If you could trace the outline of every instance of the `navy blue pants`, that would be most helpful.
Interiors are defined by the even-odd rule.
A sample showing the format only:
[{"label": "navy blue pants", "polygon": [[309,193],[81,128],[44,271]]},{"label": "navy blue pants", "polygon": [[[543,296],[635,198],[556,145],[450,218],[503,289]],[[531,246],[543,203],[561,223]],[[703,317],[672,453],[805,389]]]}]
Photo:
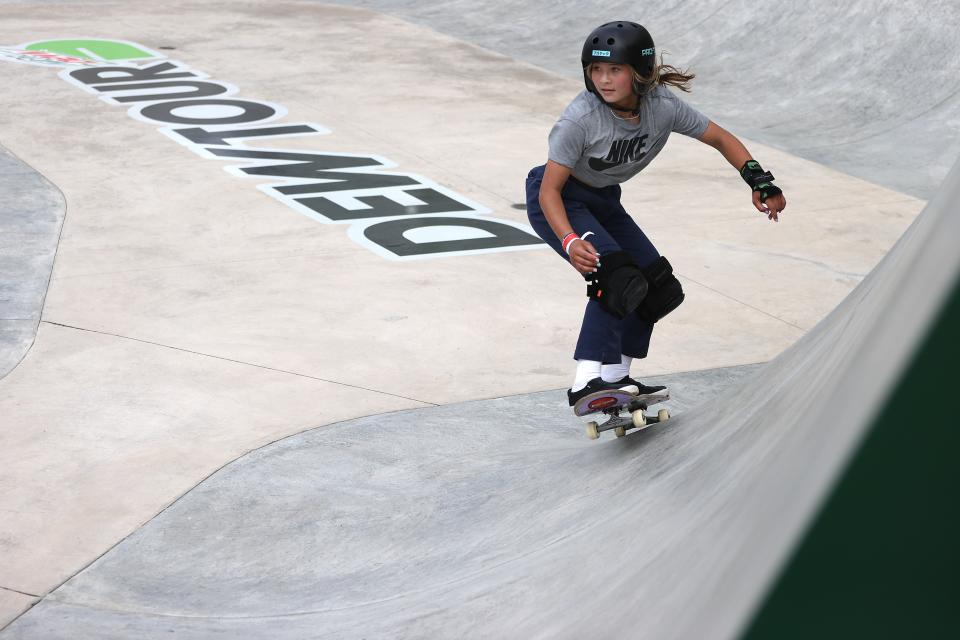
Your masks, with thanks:
[{"label": "navy blue pants", "polygon": [[[646,267],[660,257],[657,250],[620,203],[621,189],[619,185],[595,188],[578,181],[571,176],[562,191],[562,198],[570,223],[579,236],[591,230],[594,234],[587,239],[602,256],[620,250],[628,251],[641,267]],[[634,358],[645,358],[648,351],[653,325],[633,313],[621,320],[603,309],[597,300],[590,299],[587,304],[579,337],[574,355],[574,359],[599,361],[604,364],[620,364],[622,354]],[[531,170],[526,181],[526,202],[529,221],[535,232],[569,264],[569,258],[547,221],[539,203],[540,188],[545,166],[538,166]]]}]

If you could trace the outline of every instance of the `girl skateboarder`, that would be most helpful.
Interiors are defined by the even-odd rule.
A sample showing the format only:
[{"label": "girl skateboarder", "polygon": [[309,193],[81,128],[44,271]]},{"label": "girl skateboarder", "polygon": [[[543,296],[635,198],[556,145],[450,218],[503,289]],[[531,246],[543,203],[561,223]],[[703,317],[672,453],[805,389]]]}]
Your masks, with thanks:
[{"label": "girl skateboarder", "polygon": [[677,97],[667,85],[687,91],[694,76],[657,61],[653,39],[644,27],[626,20],[602,24],[587,37],[580,55],[586,89],[569,104],[549,134],[548,162],[529,171],[526,184],[528,218],[536,233],[590,282],[586,310],[574,356],[577,362],[575,379],[567,394],[571,407],[586,397],[614,389],[642,395],[659,392],[666,388],[647,386],[629,376],[632,359],[646,357],[654,323],[682,303],[683,292],[670,266],[620,204],[620,184],[638,173],[662,150],[671,131],[690,136],[717,149],[751,187],[754,207],[774,222],[787,204],[781,190],[772,184],[773,175],[764,171],[738,139]]}]

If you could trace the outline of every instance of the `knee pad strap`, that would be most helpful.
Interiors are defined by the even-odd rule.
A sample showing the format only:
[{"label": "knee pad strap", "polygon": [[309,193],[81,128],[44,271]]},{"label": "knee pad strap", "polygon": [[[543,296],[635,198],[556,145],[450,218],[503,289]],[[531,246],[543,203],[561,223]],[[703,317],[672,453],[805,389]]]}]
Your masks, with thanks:
[{"label": "knee pad strap", "polygon": [[618,318],[623,318],[639,307],[647,294],[648,283],[641,269],[627,251],[618,251],[601,257],[601,264],[596,273],[588,276],[591,281],[587,289],[587,296],[598,300],[603,308]]}]

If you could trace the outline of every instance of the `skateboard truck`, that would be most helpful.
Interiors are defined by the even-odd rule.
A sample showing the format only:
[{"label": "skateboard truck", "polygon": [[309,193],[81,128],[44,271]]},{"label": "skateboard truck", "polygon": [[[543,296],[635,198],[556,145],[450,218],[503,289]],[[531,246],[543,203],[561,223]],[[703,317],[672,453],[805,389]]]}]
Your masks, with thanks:
[{"label": "skateboard truck", "polygon": [[[645,411],[648,407],[648,402],[634,400],[624,404],[618,403],[602,409],[602,413],[611,417],[605,422],[599,423],[593,420],[587,424],[587,436],[592,439],[598,439],[600,432],[612,430],[618,438],[625,437],[627,430],[635,428],[642,430],[654,424],[668,420],[670,416],[667,409],[660,409],[656,415],[646,415]],[[627,415],[620,415],[626,410]]]}]

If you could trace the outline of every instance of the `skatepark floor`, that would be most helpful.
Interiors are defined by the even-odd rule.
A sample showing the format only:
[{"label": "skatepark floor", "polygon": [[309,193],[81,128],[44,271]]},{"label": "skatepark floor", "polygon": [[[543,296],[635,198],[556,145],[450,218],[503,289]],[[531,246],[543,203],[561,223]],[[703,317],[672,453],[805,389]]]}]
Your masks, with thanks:
[{"label": "skatepark floor", "polygon": [[[826,494],[957,276],[956,155],[957,80],[931,72],[878,93],[876,61],[849,53],[884,36],[883,20],[920,6],[773,8],[772,38],[757,41],[748,3],[711,3],[708,7],[650,8],[650,22],[678,57],[701,73],[690,100],[733,130],[777,177],[790,202],[779,225],[758,217],[738,176],[713,149],[677,135],[647,172],[624,187],[624,204],[675,266],[688,300],[656,330],[649,359],[634,364],[635,377],[671,387],[670,421],[621,437],[590,441],[565,403],[583,302],[582,280],[545,248],[398,262],[371,250],[353,225],[328,224],[264,196],[270,183],[178,143],[132,108],[82,90],[52,69],[0,60],[0,76],[11,93],[0,130],[0,640],[71,638],[613,637],[728,638],[736,636]],[[387,171],[413,177],[477,205],[478,216],[523,228],[523,177],[544,158],[550,125],[583,82],[560,68],[594,14],[586,4],[556,15],[542,4],[366,2],[129,3],[88,0],[24,3],[1,0],[2,46],[92,34],[133,42],[284,111],[277,124],[312,123],[321,133],[249,145],[380,160]],[[960,47],[943,44],[957,13],[947,2],[924,9],[928,35],[914,55],[955,59]],[[815,49],[846,60],[851,74],[822,75],[825,90],[808,96],[809,76],[789,73]],[[784,79],[777,93],[759,94],[724,72],[747,43],[756,48],[749,69]],[[921,116],[900,122],[895,114],[914,96]],[[778,57],[790,33],[814,34]],[[837,37],[841,17],[861,28]],[[352,53],[349,67],[327,44]],[[629,14],[633,5],[614,3],[607,10]]]}]

